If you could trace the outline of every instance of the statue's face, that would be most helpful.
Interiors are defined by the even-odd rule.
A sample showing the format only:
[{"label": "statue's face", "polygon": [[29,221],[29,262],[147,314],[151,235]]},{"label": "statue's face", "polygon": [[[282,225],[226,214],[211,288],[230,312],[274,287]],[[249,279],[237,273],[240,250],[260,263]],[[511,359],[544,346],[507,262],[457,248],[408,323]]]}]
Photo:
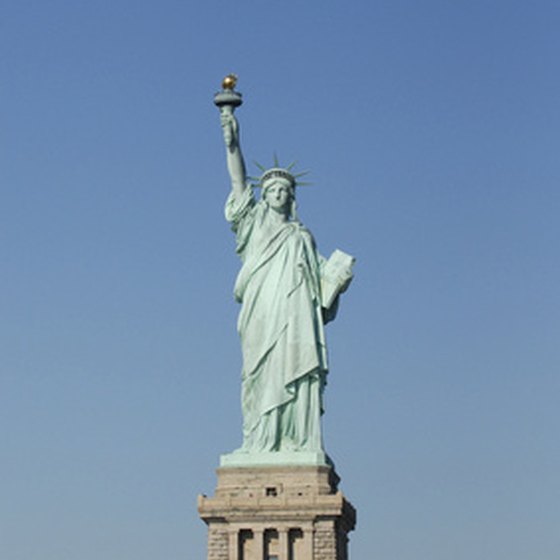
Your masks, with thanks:
[{"label": "statue's face", "polygon": [[265,185],[264,198],[270,208],[278,212],[286,213],[287,214],[289,210],[289,206],[291,202],[291,190],[289,185],[285,181],[272,179],[271,182]]}]

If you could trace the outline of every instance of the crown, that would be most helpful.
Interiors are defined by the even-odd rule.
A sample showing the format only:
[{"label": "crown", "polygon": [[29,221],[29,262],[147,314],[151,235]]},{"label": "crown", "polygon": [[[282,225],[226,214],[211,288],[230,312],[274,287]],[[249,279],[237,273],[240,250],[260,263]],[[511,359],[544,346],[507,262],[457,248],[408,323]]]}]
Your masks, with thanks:
[{"label": "crown", "polygon": [[263,186],[265,182],[272,178],[282,178],[288,180],[292,189],[296,184],[296,178],[286,169],[278,167],[274,167],[265,171],[260,178],[260,185]]},{"label": "crown", "polygon": [[311,184],[298,181],[298,178],[305,175],[310,172],[306,171],[295,174],[291,172],[292,168],[296,165],[295,161],[285,168],[281,167],[279,164],[276,154],[274,157],[274,166],[268,169],[267,169],[257,162],[254,162],[262,172],[262,176],[253,179],[257,181],[257,186],[262,188],[267,180],[274,178],[281,178],[287,180],[289,183],[291,188],[293,189],[298,186]]}]

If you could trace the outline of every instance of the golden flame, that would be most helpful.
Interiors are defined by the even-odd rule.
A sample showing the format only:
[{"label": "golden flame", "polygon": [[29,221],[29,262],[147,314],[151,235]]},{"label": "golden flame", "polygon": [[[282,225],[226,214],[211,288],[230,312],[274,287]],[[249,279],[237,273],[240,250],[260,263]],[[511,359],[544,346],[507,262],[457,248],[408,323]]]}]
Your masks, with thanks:
[{"label": "golden flame", "polygon": [[222,84],[222,88],[225,90],[234,90],[235,87],[237,82],[238,77],[234,74],[229,74],[223,79]]}]

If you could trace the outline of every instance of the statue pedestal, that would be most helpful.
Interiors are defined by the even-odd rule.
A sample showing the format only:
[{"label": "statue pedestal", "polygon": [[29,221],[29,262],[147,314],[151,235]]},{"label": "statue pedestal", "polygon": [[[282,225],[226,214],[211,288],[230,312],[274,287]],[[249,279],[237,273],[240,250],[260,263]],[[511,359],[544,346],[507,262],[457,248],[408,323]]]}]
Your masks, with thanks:
[{"label": "statue pedestal", "polygon": [[222,467],[217,470],[218,482],[214,497],[198,496],[198,512],[208,526],[208,560],[347,560],[347,535],[355,527],[356,511],[337,488],[339,479],[332,467],[307,465],[303,466],[232,466]]}]

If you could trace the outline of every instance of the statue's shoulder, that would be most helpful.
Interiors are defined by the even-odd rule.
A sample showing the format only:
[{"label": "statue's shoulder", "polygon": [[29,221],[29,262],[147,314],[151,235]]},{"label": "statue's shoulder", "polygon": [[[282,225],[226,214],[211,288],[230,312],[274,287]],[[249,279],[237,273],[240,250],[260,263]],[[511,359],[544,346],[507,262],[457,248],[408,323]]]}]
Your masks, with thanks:
[{"label": "statue's shoulder", "polygon": [[300,231],[302,234],[312,236],[312,234],[309,228],[302,223],[298,221],[293,221],[294,226],[297,227],[298,231]]},{"label": "statue's shoulder", "polygon": [[294,228],[306,241],[314,246],[315,245],[315,241],[314,237],[312,233],[305,225],[300,222],[292,222]]}]

